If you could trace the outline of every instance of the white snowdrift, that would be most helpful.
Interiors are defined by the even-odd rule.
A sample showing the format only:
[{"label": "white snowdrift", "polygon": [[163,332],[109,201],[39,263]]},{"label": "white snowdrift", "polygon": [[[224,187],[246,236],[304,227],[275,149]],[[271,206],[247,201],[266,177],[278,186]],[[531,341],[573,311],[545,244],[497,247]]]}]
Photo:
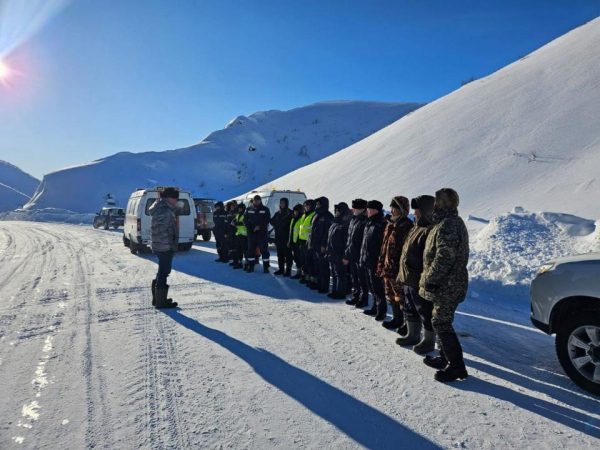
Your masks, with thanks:
[{"label": "white snowdrift", "polygon": [[486,78],[475,81],[403,118],[371,136],[329,157],[273,181],[279,188],[303,188],[309,196],[328,195],[334,202],[347,201],[359,196],[388,202],[393,195],[402,194],[409,196],[433,192],[443,186],[455,187],[461,196],[461,213],[489,218],[507,212],[516,203],[530,210],[562,211],[586,217],[600,217],[600,204],[597,200],[600,178],[600,128],[598,120],[600,108],[600,20],[596,19],[552,42],[533,53]]},{"label": "white snowdrift", "polygon": [[12,210],[21,206],[28,202],[39,184],[39,180],[24,172],[17,167],[7,162],[0,160],[0,211],[7,211]]},{"label": "white snowdrift", "polygon": [[566,214],[550,213],[532,213],[522,212],[504,214],[495,218],[471,238],[471,252],[469,268],[470,278],[498,281],[504,284],[529,284],[539,267],[550,260],[558,257],[600,250],[597,228],[593,221]]},{"label": "white snowdrift", "polygon": [[78,213],[68,210],[56,208],[46,208],[42,209],[27,210],[20,209],[3,213],[0,214],[0,220],[30,221],[37,222],[49,222],[73,224],[83,224],[87,225],[92,224],[95,214],[89,213]]},{"label": "white snowdrift", "polygon": [[137,188],[159,185],[178,185],[198,196],[208,196],[222,199],[234,197],[270,180],[329,155],[371,134],[420,106],[410,103],[339,102],[320,103],[287,111],[274,111],[258,112],[248,117],[240,116],[231,121],[224,129],[211,134],[198,144],[188,148],[163,152],[121,153],[87,164],[65,169],[46,175],[31,201],[26,205],[25,209],[61,208],[79,212],[92,212],[102,205],[105,194],[111,193],[120,205],[125,204],[131,192]]}]

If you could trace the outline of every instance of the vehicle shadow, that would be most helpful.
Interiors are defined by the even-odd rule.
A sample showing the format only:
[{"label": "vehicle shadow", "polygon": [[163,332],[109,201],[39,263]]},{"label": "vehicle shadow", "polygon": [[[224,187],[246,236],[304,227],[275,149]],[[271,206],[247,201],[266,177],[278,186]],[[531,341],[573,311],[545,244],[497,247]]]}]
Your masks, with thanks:
[{"label": "vehicle shadow", "polygon": [[470,288],[481,294],[479,298],[468,298],[459,308],[456,318],[456,329],[462,336],[461,341],[465,350],[467,366],[526,389],[540,393],[563,403],[563,406],[530,397],[515,390],[481,380],[476,384],[482,393],[499,398],[596,437],[600,437],[600,420],[585,413],[600,414],[600,400],[576,386],[563,372],[555,354],[553,337],[545,335],[529,323],[529,301],[523,294],[527,290],[522,286],[504,286],[497,282],[477,281]]},{"label": "vehicle shadow", "polygon": [[387,415],[303,370],[290,364],[267,350],[252,347],[218,330],[208,327],[176,310],[161,310],[169,317],[184,327],[224,348],[251,366],[260,377],[302,405],[313,413],[330,423],[357,443],[367,448],[387,449],[408,448],[422,449],[441,448],[431,441],[403,425]]},{"label": "vehicle shadow", "polygon": [[[451,386],[459,390],[474,392],[503,401],[510,403],[516,406],[566,426],[575,430],[596,438],[600,438],[600,421],[581,412],[552,403],[497,384],[492,383],[470,375],[466,382],[451,383]],[[485,364],[477,363],[473,361],[469,361],[470,364],[480,370],[488,371],[490,367],[484,368]],[[506,374],[497,376],[504,378]]]}]

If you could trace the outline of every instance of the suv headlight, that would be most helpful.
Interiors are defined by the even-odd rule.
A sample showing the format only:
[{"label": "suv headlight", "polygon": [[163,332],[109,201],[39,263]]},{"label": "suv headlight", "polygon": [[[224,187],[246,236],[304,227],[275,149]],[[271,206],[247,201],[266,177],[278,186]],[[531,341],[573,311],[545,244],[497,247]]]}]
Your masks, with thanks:
[{"label": "suv headlight", "polygon": [[546,263],[539,267],[537,272],[536,276],[540,276],[541,274],[545,273],[554,269],[555,265],[555,263]]}]

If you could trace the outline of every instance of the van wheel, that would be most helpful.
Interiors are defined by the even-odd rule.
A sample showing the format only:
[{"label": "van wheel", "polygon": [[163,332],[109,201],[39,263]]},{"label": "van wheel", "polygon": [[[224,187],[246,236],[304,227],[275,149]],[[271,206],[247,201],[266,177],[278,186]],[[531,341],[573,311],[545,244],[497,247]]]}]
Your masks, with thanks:
[{"label": "van wheel", "polygon": [[210,230],[202,233],[202,237],[203,241],[210,241],[212,234]]},{"label": "van wheel", "polygon": [[581,311],[567,317],[560,325],[555,342],[558,359],[567,375],[580,387],[596,395],[600,395],[600,311]]},{"label": "van wheel", "polygon": [[129,247],[130,246],[130,242],[129,239],[127,239],[124,235],[123,238],[123,243],[125,247]]}]

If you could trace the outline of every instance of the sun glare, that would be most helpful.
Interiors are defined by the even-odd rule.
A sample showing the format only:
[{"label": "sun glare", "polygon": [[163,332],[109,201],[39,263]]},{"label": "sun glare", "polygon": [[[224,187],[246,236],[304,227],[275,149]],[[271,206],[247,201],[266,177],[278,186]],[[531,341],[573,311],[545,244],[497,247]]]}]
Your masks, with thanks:
[{"label": "sun glare", "polygon": [[3,82],[7,80],[10,75],[10,70],[8,66],[2,61],[0,61],[0,82]]}]

